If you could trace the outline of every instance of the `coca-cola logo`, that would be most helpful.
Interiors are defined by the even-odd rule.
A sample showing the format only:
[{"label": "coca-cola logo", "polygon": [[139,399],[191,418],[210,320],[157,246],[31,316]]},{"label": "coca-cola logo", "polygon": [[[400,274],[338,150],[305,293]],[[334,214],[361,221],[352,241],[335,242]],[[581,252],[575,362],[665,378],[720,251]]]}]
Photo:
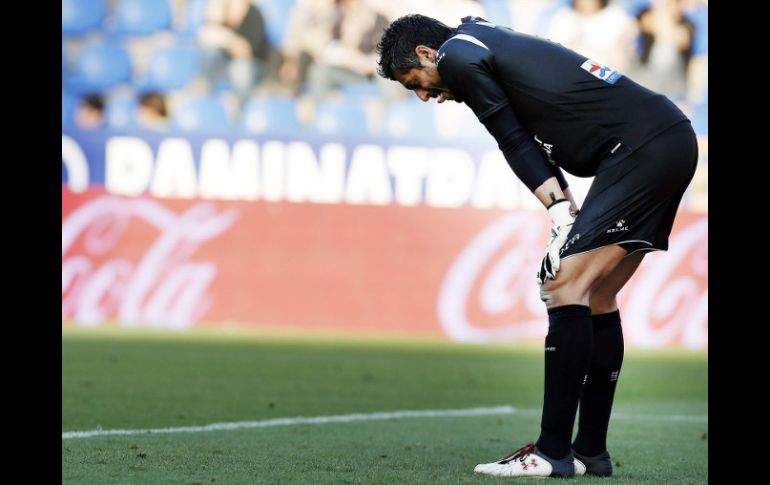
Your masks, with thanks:
[{"label": "coca-cola logo", "polygon": [[[115,318],[124,326],[143,325],[182,330],[194,325],[212,304],[208,289],[217,274],[216,265],[209,261],[192,261],[192,256],[202,244],[220,235],[234,223],[238,215],[232,209],[218,213],[213,203],[196,203],[179,215],[157,201],[104,196],[92,200],[79,207],[62,220],[62,318],[74,318],[79,325],[94,326],[102,324],[105,320]],[[124,240],[131,225],[149,225],[138,242],[135,237],[128,245]]]},{"label": "coca-cola logo", "polygon": [[708,219],[703,217],[680,229],[670,240],[669,250],[665,253],[659,252],[648,255],[632,280],[633,286],[623,290],[619,298],[626,338],[636,347],[655,348],[678,343],[689,349],[706,349],[708,345]]},{"label": "coca-cola logo", "polygon": [[[545,251],[547,228],[542,214],[520,211],[506,215],[494,222],[477,234],[459,255],[449,269],[440,288],[438,300],[438,319],[444,330],[451,339],[462,342],[495,342],[509,340],[519,340],[543,336],[547,328],[546,311],[540,297],[535,275]],[[505,323],[494,322],[495,316],[509,317]]]},{"label": "coca-cola logo", "polygon": [[[437,305],[438,319],[446,334],[453,340],[463,342],[498,342],[542,338],[547,332],[547,314],[534,277],[544,254],[548,228],[547,221],[537,212],[515,212],[496,220],[476,235],[456,258],[446,274],[439,291]],[[668,252],[649,253],[634,276],[618,296],[627,344],[639,347],[658,347],[678,345],[693,349],[706,349],[708,342],[707,283],[708,219],[700,216],[671,235]]]}]

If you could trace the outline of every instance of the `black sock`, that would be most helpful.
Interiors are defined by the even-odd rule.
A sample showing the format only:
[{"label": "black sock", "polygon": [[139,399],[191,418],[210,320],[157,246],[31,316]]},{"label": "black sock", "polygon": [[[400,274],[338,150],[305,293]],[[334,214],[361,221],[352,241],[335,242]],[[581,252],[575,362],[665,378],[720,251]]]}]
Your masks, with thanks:
[{"label": "black sock", "polygon": [[545,378],[543,412],[541,422],[541,434],[536,444],[538,448],[550,457],[557,459],[565,458],[570,452],[572,432],[582,387],[587,374],[591,355],[592,325],[590,307],[582,305],[566,305],[548,310],[549,318],[549,329],[545,341]]},{"label": "black sock", "polygon": [[582,455],[592,457],[606,451],[606,439],[611,410],[624,352],[623,336],[619,311],[592,316],[593,324],[593,350],[589,375],[581,396],[578,432],[572,447]]}]

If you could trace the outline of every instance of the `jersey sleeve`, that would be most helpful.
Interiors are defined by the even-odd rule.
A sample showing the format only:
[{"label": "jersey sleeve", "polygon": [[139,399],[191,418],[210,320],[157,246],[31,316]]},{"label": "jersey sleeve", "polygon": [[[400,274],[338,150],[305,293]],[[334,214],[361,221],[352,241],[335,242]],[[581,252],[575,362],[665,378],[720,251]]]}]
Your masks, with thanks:
[{"label": "jersey sleeve", "polygon": [[558,167],[548,161],[532,139],[532,137],[519,121],[514,112],[509,106],[504,106],[485,119],[483,123],[486,128],[495,139],[507,162],[518,178],[533,192],[544,182],[552,177],[556,177],[562,190],[568,186]]},{"label": "jersey sleeve", "polygon": [[518,178],[533,192],[544,182],[551,177],[556,177],[562,189],[568,186],[558,167],[547,161],[528,132],[515,114],[504,91],[494,77],[494,67],[491,53],[477,38],[470,36],[458,36],[444,43],[437,55],[439,75],[455,96],[455,99],[468,105],[495,139],[507,162]]},{"label": "jersey sleeve", "polygon": [[447,41],[439,50],[437,56],[437,67],[442,80],[451,90],[457,101],[463,102],[471,108],[481,122],[486,118],[509,104],[506,94],[491,74],[493,69],[493,65],[491,52],[485,47],[477,44],[472,41],[480,42],[473,37],[467,36],[470,40],[463,39],[458,36]]}]

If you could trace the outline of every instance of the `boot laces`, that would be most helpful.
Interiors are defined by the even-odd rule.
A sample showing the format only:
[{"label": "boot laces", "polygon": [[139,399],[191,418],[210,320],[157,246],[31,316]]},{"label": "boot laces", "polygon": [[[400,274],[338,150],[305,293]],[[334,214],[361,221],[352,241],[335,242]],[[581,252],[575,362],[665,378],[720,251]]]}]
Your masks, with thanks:
[{"label": "boot laces", "polygon": [[500,464],[506,464],[518,459],[519,461],[524,462],[527,456],[535,452],[536,447],[534,443],[530,443],[515,451],[498,462]]}]

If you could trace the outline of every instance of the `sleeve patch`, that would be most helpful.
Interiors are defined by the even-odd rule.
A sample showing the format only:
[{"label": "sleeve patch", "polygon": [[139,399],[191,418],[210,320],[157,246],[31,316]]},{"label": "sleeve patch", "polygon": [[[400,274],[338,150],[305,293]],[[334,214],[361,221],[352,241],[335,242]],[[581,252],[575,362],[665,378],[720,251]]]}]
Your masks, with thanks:
[{"label": "sleeve patch", "polygon": [[607,66],[601,64],[592,60],[588,59],[581,66],[581,68],[599,79],[604,81],[610,84],[614,84],[622,75],[621,73]]}]

